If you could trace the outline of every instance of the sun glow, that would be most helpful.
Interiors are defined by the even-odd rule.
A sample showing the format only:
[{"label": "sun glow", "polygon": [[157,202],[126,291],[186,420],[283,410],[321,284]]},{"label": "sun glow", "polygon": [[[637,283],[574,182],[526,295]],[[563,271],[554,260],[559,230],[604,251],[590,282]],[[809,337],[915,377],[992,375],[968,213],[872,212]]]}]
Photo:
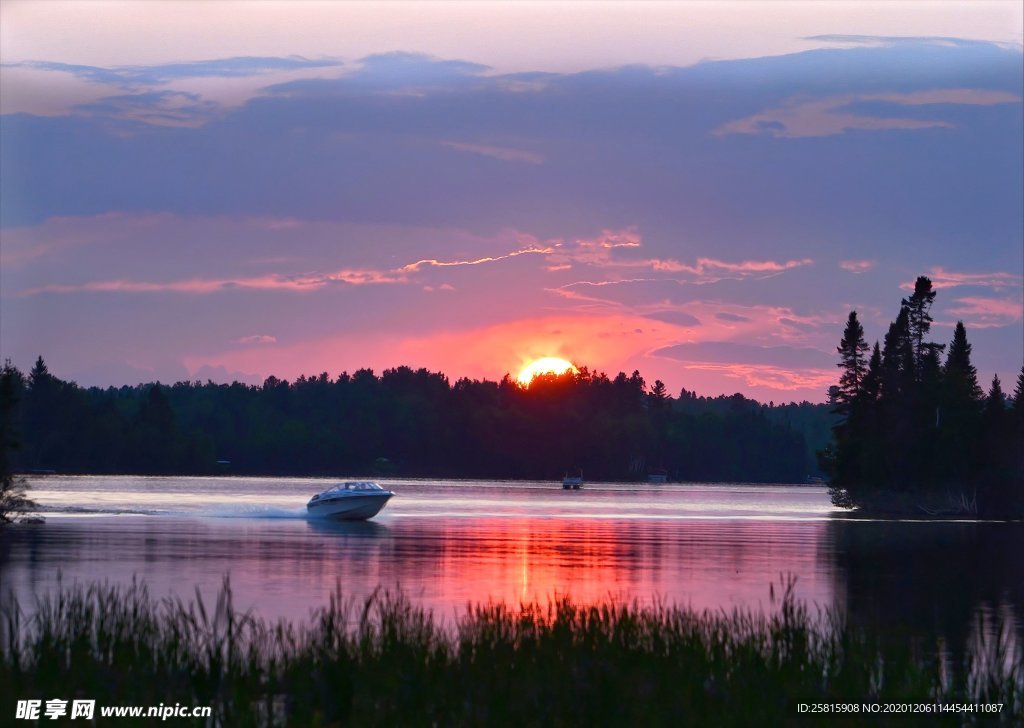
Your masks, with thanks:
[{"label": "sun glow", "polygon": [[559,375],[569,371],[575,372],[578,371],[572,363],[564,359],[555,357],[544,357],[533,361],[524,367],[519,373],[516,380],[522,385],[527,386],[537,376],[541,374],[554,374]]}]

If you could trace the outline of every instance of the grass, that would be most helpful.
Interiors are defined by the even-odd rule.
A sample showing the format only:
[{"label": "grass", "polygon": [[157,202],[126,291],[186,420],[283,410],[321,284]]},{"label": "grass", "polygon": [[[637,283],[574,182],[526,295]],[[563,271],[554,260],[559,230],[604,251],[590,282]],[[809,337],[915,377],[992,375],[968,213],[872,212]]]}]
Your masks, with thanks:
[{"label": "grass", "polygon": [[[714,720],[717,725],[777,725],[816,720],[797,713],[797,702],[1003,702],[1002,720],[1008,724],[1024,719],[1024,666],[1010,626],[1003,625],[994,641],[976,637],[963,674],[954,674],[936,650],[882,644],[877,637],[849,628],[834,610],[812,610],[794,598],[791,581],[772,612],[701,612],[660,603],[652,606],[615,601],[586,606],[565,599],[515,606],[490,602],[469,607],[456,621],[444,623],[403,595],[381,591],[362,602],[344,600],[338,592],[305,623],[269,622],[235,609],[227,579],[214,605],[207,606],[197,591],[195,600],[153,599],[143,583],[73,585],[36,600],[31,618],[9,593],[0,607],[0,712],[12,716],[16,699],[94,698],[98,705],[211,705],[216,726],[317,725],[675,725]],[[988,721],[989,715],[917,716],[928,724]],[[844,725],[843,716],[825,715],[818,722]],[[848,724],[862,724],[864,715],[851,715]]]}]

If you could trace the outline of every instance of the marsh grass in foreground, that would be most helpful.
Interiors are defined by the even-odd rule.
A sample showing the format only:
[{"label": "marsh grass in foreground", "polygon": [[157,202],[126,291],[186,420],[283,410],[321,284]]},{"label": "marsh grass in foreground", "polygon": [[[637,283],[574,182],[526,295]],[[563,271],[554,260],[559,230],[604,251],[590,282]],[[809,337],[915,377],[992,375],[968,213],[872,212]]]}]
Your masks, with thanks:
[{"label": "marsh grass in foreground", "polygon": [[[712,719],[724,725],[771,725],[798,721],[797,702],[1003,702],[1001,720],[1012,723],[1024,718],[1024,667],[1009,625],[992,641],[979,637],[963,670],[952,671],[936,650],[885,645],[876,637],[846,626],[835,610],[812,610],[794,598],[791,581],[773,612],[702,612],[660,604],[649,606],[612,600],[585,606],[566,599],[514,607],[495,602],[470,606],[456,621],[441,621],[403,595],[380,591],[361,603],[334,596],[305,623],[269,622],[235,610],[227,579],[212,610],[201,600],[153,599],[144,584],[71,586],[37,600],[30,617],[9,593],[0,609],[0,711],[13,718],[16,699],[95,699],[98,705],[212,705],[215,726],[278,725],[632,725],[685,724]],[[929,724],[985,721],[992,716],[917,716]],[[821,722],[842,723],[843,718],[828,714]]]}]

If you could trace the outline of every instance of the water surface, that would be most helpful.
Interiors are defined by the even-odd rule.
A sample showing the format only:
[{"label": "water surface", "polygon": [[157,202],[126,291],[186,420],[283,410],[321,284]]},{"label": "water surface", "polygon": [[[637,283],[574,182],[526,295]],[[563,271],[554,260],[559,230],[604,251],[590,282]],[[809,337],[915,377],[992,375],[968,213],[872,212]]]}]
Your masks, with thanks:
[{"label": "water surface", "polygon": [[324,523],[306,519],[305,500],[332,482],[318,479],[238,478],[48,477],[32,480],[31,496],[47,510],[47,524],[6,529],[0,537],[0,584],[28,600],[59,582],[144,579],[154,594],[213,595],[229,573],[237,605],[268,617],[304,618],[338,587],[348,596],[361,599],[380,586],[400,588],[441,615],[451,615],[471,601],[492,599],[516,602],[566,595],[585,602],[611,597],[649,601],[656,599],[710,609],[769,608],[769,585],[788,575],[796,576],[796,594],[807,601],[841,608],[853,621],[884,627],[896,634],[963,639],[971,634],[979,616],[1006,615],[1018,626],[1024,600],[1024,525],[1003,523],[858,520],[831,506],[825,488],[805,486],[590,484],[582,491],[563,491],[558,483],[380,480],[398,494],[374,520],[362,523]]}]

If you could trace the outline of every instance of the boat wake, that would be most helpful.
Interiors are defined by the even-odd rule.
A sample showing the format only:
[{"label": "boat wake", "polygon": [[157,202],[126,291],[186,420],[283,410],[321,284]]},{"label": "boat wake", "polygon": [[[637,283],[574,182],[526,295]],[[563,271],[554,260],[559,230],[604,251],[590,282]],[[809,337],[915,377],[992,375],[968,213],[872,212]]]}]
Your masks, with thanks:
[{"label": "boat wake", "polygon": [[202,510],[189,515],[213,518],[278,519],[292,519],[307,520],[307,515],[305,507],[285,508],[253,504],[241,506],[220,506]]},{"label": "boat wake", "polygon": [[64,505],[58,506],[40,505],[38,511],[48,516],[131,516],[238,519],[261,519],[306,520],[307,515],[305,507],[285,508],[252,504],[250,505],[223,505],[201,506],[185,509],[180,508],[140,507],[97,505]]}]

